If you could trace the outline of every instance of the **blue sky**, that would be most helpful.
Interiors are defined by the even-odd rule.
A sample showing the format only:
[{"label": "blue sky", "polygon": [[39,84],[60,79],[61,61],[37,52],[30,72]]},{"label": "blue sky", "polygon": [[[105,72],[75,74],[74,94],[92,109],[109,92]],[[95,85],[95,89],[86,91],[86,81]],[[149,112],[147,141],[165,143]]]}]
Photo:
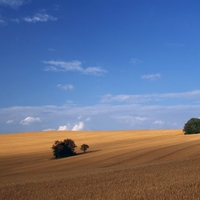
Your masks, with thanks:
[{"label": "blue sky", "polygon": [[200,63],[200,11],[200,1],[168,0],[56,0],[0,0],[0,88],[1,92],[0,101],[0,133],[6,133],[28,131],[57,130],[100,130],[143,129],[176,129],[183,128],[184,123],[192,117],[200,117],[200,89],[199,85]]}]

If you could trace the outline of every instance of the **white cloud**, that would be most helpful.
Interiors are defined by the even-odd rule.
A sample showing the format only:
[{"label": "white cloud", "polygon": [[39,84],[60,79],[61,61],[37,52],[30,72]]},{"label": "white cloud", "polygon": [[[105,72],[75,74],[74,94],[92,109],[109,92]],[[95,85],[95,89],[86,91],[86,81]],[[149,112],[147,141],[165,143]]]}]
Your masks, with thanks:
[{"label": "white cloud", "polygon": [[134,125],[134,124],[143,122],[147,119],[144,117],[143,117],[135,116],[137,117],[129,115],[123,115],[125,116],[121,115],[119,116],[114,116],[113,118],[117,119],[119,122],[128,123],[126,124]]},{"label": "white cloud", "polygon": [[67,125],[59,126],[58,130],[61,131],[67,130],[78,131],[82,130],[84,127],[84,123],[82,122],[78,122],[80,123],[76,123],[76,124],[72,126],[69,122]]},{"label": "white cloud", "polygon": [[87,68],[82,70],[82,71],[84,74],[93,75],[97,75],[95,76],[101,75],[105,73],[106,73],[108,72],[100,67],[89,67]]},{"label": "white cloud", "polygon": [[57,61],[53,61],[53,60],[51,61],[43,61],[44,64],[47,65],[45,69],[45,71],[54,71],[61,72],[74,71],[78,71],[80,72],[84,69],[81,67],[82,63],[81,62],[76,60],[71,62]]},{"label": "white cloud", "polygon": [[[65,124],[66,119],[69,121],[76,121],[81,112],[82,119],[86,119],[89,114],[92,119],[92,123],[87,122],[87,129],[94,130],[100,130],[127,129],[127,123],[129,126],[128,128],[141,129],[150,129],[157,128],[158,124],[153,123],[156,121],[161,121],[157,119],[162,119],[163,122],[167,122],[162,125],[162,128],[182,128],[185,123],[192,117],[199,117],[200,104],[194,105],[192,102],[189,106],[188,101],[186,105],[180,103],[172,106],[168,105],[161,105],[151,104],[147,105],[137,104],[121,104],[116,105],[108,104],[100,104],[88,106],[67,105],[59,106],[53,106],[23,107],[13,107],[0,109],[0,120],[1,132],[19,132],[24,131],[24,129],[17,126],[13,127],[5,125],[5,119],[11,119],[11,117],[13,121],[19,121],[25,116],[31,116],[31,114],[37,115],[40,119],[44,119],[42,123],[38,123],[37,126],[32,126],[30,130],[26,128],[25,131],[31,130],[34,131],[44,130],[44,127],[58,127],[63,130],[68,129],[68,130],[77,129],[81,127],[81,123],[66,124],[65,126],[61,126],[58,124]],[[23,122],[27,125],[28,118]]]},{"label": "white cloud", "polygon": [[69,84],[63,85],[59,84],[56,86],[64,90],[73,90],[74,88],[75,87],[71,84]]},{"label": "white cloud", "polygon": [[59,126],[58,130],[60,131],[69,130],[67,126],[68,125],[63,125],[65,126]]},{"label": "white cloud", "polygon": [[0,5],[2,5],[9,6],[13,8],[17,8],[23,5],[24,4],[29,2],[29,0],[0,0]]},{"label": "white cloud", "polygon": [[36,13],[33,17],[29,17],[29,16],[24,18],[24,21],[31,23],[42,22],[52,21],[56,21],[57,19],[57,18],[45,13]]},{"label": "white cloud", "polygon": [[178,93],[167,93],[159,94],[155,93],[149,94],[129,95],[122,94],[113,96],[114,95],[108,94],[104,95],[102,99],[101,100],[102,103],[115,102],[122,102],[135,103],[152,102],[152,101],[156,102],[169,99],[199,99],[200,97],[200,90],[197,90],[193,91]]},{"label": "white cloud", "polygon": [[44,70],[46,71],[63,72],[68,72],[70,71],[75,72],[79,72],[84,74],[93,75],[101,75],[108,72],[100,67],[93,67],[83,68],[82,66],[82,62],[76,60],[69,62],[61,61],[57,61],[51,60],[53,61],[43,61],[43,62],[46,66]]},{"label": "white cloud", "polygon": [[[31,17],[29,16],[22,18],[17,18],[11,19],[12,22],[21,23],[19,22],[24,21],[30,23],[43,22],[52,21],[56,21],[57,19],[57,18],[53,16],[46,13],[45,10],[40,12],[39,12],[35,14],[35,15]],[[55,51],[54,49],[50,48],[49,47],[48,51]]]},{"label": "white cloud", "polygon": [[[60,106],[53,105],[39,106],[31,107],[33,106],[19,106],[7,108],[0,108],[0,120],[1,132],[13,132],[28,131],[30,130],[35,131],[44,130],[44,127],[56,127],[60,129],[77,130],[81,128],[89,130],[98,130],[125,129],[129,128],[140,129],[151,129],[161,127],[166,129],[173,128],[182,128],[185,123],[192,117],[199,117],[200,104],[196,101],[200,99],[200,90],[191,91],[180,93],[147,94],[125,96],[125,97],[117,95],[115,96],[109,95],[104,103],[86,106],[77,105],[70,102],[68,104]],[[5,123],[8,119],[16,122],[21,120],[21,124],[28,124],[32,117],[26,118],[26,116],[37,116],[37,118],[42,119],[42,122],[37,124],[37,126],[19,126],[15,123],[9,126]],[[79,115],[83,118],[76,119]],[[172,105],[170,100],[175,101]],[[71,123],[66,124],[66,120]],[[164,100],[164,103],[158,101]],[[92,123],[89,121],[92,117]],[[80,122],[84,122],[86,124],[81,124]],[[142,100],[139,98],[145,98]],[[146,104],[143,102],[149,102]],[[64,125],[66,126],[59,126]]]},{"label": "white cloud", "polygon": [[196,90],[192,91],[179,93],[166,93],[159,95],[163,98],[200,98],[200,90]]},{"label": "white cloud", "polygon": [[157,73],[158,74],[152,74],[144,75],[140,78],[145,79],[153,80],[161,78],[161,74]]},{"label": "white cloud", "polygon": [[141,95],[124,95],[126,94],[118,95],[114,96],[110,94],[106,94],[106,96],[105,94],[101,100],[102,103],[110,102],[119,101],[117,102],[129,101],[131,99],[139,99],[137,98]]},{"label": "white cloud", "polygon": [[72,131],[79,131],[83,129],[84,127],[84,123],[83,122],[79,122],[77,125],[76,123],[72,129]]},{"label": "white cloud", "polygon": [[15,122],[12,120],[8,120],[7,119],[6,124],[13,124]]},{"label": "white cloud", "polygon": [[38,116],[37,118],[31,117],[26,117],[25,119],[20,121],[20,124],[25,125],[29,125],[35,122],[41,122],[40,118]]},{"label": "white cloud", "polygon": [[154,120],[154,124],[161,125],[163,125],[165,123],[161,120],[156,120],[155,122]]},{"label": "white cloud", "polygon": [[134,119],[141,122],[146,120],[146,118],[144,117],[134,117]]}]

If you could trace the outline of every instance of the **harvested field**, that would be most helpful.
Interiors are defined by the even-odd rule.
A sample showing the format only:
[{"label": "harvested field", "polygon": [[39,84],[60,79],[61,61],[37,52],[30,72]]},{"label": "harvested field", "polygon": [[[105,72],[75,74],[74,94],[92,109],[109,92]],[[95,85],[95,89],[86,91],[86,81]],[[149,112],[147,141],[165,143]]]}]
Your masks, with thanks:
[{"label": "harvested field", "polygon": [[[182,130],[136,130],[134,131],[84,131],[80,132],[62,131],[39,132],[11,134],[4,134],[0,135],[1,144],[0,149],[0,195],[1,199],[25,199],[84,199],[98,200],[111,199],[160,199],[183,199],[187,200],[192,199],[200,199],[200,134],[192,135],[183,135]],[[55,140],[62,140],[67,138],[73,139],[78,147],[76,149],[78,155],[71,157],[60,159],[54,159],[51,148]],[[80,147],[84,142],[90,146],[87,153],[82,153]]]}]

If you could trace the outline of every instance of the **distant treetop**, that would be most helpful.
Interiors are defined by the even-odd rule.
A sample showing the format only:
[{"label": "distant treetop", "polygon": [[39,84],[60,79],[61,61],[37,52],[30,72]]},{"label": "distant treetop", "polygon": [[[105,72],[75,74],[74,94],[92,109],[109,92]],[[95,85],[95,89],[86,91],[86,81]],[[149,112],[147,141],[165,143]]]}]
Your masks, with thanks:
[{"label": "distant treetop", "polygon": [[200,133],[200,119],[198,118],[192,118],[186,122],[183,129],[184,134],[196,134]]}]

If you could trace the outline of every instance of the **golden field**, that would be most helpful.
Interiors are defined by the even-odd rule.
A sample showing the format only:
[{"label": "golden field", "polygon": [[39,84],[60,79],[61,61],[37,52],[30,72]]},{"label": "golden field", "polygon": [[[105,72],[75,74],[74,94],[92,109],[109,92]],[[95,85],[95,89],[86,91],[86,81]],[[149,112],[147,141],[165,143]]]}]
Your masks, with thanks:
[{"label": "golden field", "polygon": [[[200,199],[200,134],[192,135],[183,135],[182,130],[135,130],[133,131],[83,131],[79,132],[65,131],[34,132],[30,133],[4,134],[0,134],[0,199],[5,200],[9,199],[18,200],[32,199],[36,200],[45,199],[64,199],[68,200],[79,199],[104,200],[108,199],[115,200],[128,199],[132,200],[137,199],[147,199],[152,200],[156,199],[177,200]],[[77,146],[76,151],[78,155],[71,157],[60,159],[54,159],[51,147],[55,140],[62,140],[68,138],[74,140]],[[80,147],[83,143],[87,143],[90,147],[85,154],[81,152]]]}]

